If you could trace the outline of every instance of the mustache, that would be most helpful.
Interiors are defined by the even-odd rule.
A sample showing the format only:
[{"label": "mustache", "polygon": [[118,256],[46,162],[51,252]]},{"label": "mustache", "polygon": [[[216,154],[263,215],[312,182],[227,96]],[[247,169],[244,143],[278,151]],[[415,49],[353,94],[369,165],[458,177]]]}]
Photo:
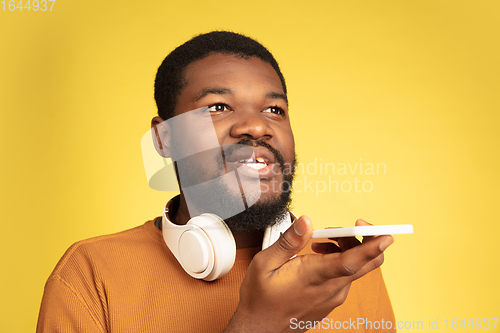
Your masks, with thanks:
[{"label": "mustache", "polygon": [[235,144],[225,149],[224,155],[230,156],[234,153],[235,149],[238,149],[238,145],[243,145],[251,147],[256,147],[260,146],[266,148],[272,153],[274,157],[276,162],[278,162],[280,168],[283,170],[284,164],[285,163],[283,155],[276,149],[263,140],[254,140],[247,138],[243,138]]}]

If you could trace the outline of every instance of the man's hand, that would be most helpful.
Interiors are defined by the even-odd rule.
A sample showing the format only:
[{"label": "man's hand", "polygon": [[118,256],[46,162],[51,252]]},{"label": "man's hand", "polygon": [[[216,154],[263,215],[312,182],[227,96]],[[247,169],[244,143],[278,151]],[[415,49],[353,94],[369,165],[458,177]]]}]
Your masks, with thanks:
[{"label": "man's hand", "polygon": [[[347,297],[351,282],[380,266],[384,261],[383,252],[393,241],[392,236],[382,236],[364,237],[362,244],[353,237],[336,239],[338,246],[333,243],[313,243],[312,250],[317,253],[291,258],[305,247],[313,233],[310,219],[303,215],[285,232],[275,244],[255,256],[247,271],[240,290],[240,302],[234,315],[225,332],[284,332],[291,331],[290,320],[295,317],[298,321],[320,321],[336,307],[342,304]],[[370,225],[362,220],[358,220],[355,225]],[[294,328],[293,332],[299,332]]]}]

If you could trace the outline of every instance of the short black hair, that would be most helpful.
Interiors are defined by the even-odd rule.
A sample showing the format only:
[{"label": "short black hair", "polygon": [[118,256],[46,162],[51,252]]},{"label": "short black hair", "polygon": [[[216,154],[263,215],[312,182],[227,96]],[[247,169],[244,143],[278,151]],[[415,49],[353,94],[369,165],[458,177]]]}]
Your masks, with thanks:
[{"label": "short black hair", "polygon": [[155,91],[154,95],[158,109],[158,114],[162,119],[166,120],[174,116],[177,100],[186,84],[184,77],[184,73],[187,66],[193,62],[200,60],[212,54],[231,54],[245,58],[256,57],[268,63],[273,67],[280,78],[285,96],[287,95],[287,91],[285,81],[278,64],[273,56],[262,44],[251,38],[240,34],[227,31],[214,31],[196,36],[178,47],[169,54],[163,61],[158,70],[155,81]]}]

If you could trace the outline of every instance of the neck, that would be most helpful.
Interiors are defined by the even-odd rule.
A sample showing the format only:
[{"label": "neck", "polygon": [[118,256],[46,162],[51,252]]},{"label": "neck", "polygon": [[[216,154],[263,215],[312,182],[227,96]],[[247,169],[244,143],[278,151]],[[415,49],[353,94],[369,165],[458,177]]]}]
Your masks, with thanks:
[{"label": "neck", "polygon": [[261,247],[263,242],[264,231],[263,230],[261,231],[249,232],[239,233],[235,233],[233,234],[236,244],[236,248],[246,248]]},{"label": "neck", "polygon": [[[263,242],[264,230],[260,231],[235,233],[233,234],[236,244],[236,249],[242,248],[246,248],[261,247]],[[184,196],[181,195],[179,204],[178,209],[174,209],[169,213],[169,217],[172,222],[178,225],[184,225],[190,220],[190,216]]]}]

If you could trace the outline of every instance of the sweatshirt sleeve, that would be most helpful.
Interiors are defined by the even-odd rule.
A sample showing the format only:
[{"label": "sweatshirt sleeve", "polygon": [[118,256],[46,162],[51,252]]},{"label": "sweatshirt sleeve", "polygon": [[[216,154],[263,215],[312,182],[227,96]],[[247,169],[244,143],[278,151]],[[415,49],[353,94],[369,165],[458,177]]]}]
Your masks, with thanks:
[{"label": "sweatshirt sleeve", "polygon": [[98,321],[87,306],[82,298],[63,280],[57,276],[52,276],[47,282],[45,288],[37,325],[37,333],[60,333],[71,333],[75,332],[102,333],[107,331]]}]

